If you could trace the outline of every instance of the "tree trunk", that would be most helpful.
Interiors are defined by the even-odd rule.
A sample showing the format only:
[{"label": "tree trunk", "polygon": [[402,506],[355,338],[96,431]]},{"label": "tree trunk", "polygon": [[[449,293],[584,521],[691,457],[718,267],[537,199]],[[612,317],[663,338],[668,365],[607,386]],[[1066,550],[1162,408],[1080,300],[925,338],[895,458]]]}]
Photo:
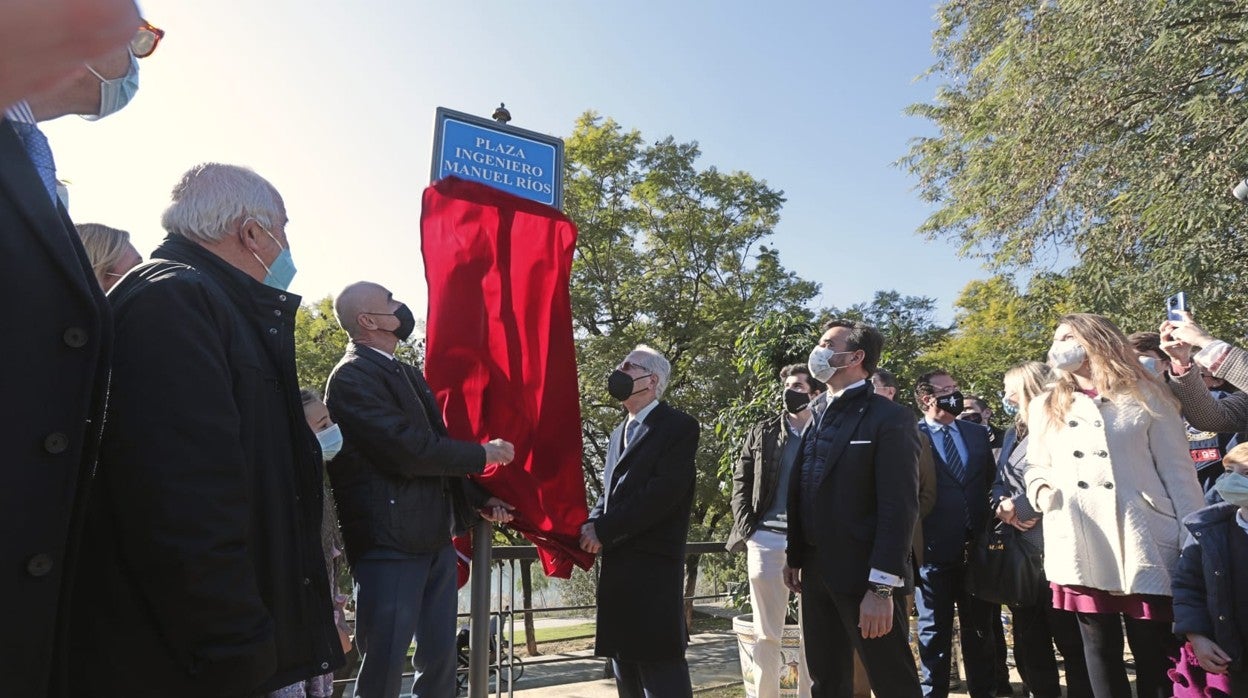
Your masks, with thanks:
[{"label": "tree trunk", "polygon": [[529,657],[539,656],[534,626],[534,620],[532,610],[532,560],[521,560],[520,565],[522,588],[522,601],[524,613],[524,628],[526,640],[526,649]]},{"label": "tree trunk", "polygon": [[686,599],[684,603],[684,607],[687,627],[692,627],[693,619],[693,601],[688,598],[694,595],[696,588],[700,558],[700,555],[689,555],[686,559],[686,575],[684,595]]}]

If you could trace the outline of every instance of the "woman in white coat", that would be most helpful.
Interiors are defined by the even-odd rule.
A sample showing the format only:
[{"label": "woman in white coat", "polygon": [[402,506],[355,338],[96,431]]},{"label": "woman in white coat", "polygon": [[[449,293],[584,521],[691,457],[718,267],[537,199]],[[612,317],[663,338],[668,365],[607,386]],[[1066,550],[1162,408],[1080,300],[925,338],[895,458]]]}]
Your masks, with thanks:
[{"label": "woman in white coat", "polygon": [[1096,698],[1128,698],[1131,693],[1123,661],[1123,623],[1134,656],[1138,697],[1170,696],[1171,687],[1165,676],[1174,639],[1168,630],[1173,619],[1171,579],[1176,570],[1182,536],[1180,520],[1203,505],[1177,403],[1155,377],[1140,365],[1122,332],[1106,318],[1090,314],[1065,315],[1055,332],[1048,360],[1057,377],[1051,389],[1030,403],[1028,425],[1030,440],[1025,478],[1028,498],[1044,518],[1045,573],[1052,586],[1054,607],[1077,613],[1089,676]]}]

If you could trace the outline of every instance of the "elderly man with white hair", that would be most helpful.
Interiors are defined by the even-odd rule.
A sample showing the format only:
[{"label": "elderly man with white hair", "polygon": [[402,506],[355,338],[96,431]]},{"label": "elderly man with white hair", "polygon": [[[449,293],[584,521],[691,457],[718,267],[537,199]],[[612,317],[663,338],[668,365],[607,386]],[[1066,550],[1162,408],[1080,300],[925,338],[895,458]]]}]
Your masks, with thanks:
[{"label": "elderly man with white hair", "polygon": [[330,670],[342,662],[320,542],[323,476],[319,448],[304,419],[295,368],[293,328],[300,298],[285,289],[294,274],[283,199],[269,182],[247,168],[207,163],[189,170],[175,187],[161,222],[169,234],[148,263],[135,269],[111,291],[116,330],[110,406],[74,591],[70,655],[72,695],[145,697],[190,696],[256,696]]},{"label": "elderly man with white hair", "polygon": [[618,365],[607,381],[608,393],[625,407],[627,418],[612,432],[603,477],[603,493],[582,528],[580,545],[586,551],[603,555],[598,590],[595,655],[612,658],[618,693],[623,698],[691,696],[691,685],[685,655],[687,639],[683,601],[685,547],[696,478],[695,459],[701,430],[695,418],[661,401],[670,376],[670,364],[660,352],[640,344]]}]

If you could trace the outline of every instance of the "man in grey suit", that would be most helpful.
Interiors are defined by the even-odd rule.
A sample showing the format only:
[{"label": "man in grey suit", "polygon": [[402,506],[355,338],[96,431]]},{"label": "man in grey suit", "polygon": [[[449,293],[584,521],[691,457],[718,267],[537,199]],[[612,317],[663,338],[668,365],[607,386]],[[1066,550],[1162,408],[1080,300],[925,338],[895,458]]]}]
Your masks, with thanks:
[{"label": "man in grey suit", "polygon": [[623,698],[681,698],[692,694],[685,654],[687,634],[683,604],[683,585],[685,549],[696,474],[695,462],[700,426],[694,418],[660,401],[669,379],[670,363],[657,351],[641,344],[621,362],[608,381],[608,392],[624,405],[629,417],[612,432],[604,474],[603,493],[582,527],[580,545],[587,552],[603,554],[598,591],[595,655],[612,658],[619,695]]}]

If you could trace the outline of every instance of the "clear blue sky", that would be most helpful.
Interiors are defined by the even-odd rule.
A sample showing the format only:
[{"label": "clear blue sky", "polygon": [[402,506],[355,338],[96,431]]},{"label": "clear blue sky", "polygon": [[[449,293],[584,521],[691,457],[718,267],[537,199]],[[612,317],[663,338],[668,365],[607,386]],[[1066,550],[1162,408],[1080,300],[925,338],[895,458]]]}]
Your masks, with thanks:
[{"label": "clear blue sky", "polygon": [[434,110],[438,105],[485,116],[505,100],[517,126],[566,137],[579,113],[592,108],[653,140],[668,136],[701,143],[704,166],[745,170],[785,192],[787,202],[773,240],[786,266],[823,286],[816,304],[846,307],[885,289],[937,298],[942,320],[952,320],[952,302],[968,280],[987,276],[977,262],[957,259],[952,244],[926,241],[913,232],[927,214],[908,175],[890,164],[906,152],[909,138],[930,131],[930,124],[902,115],[906,104],[931,98],[937,85],[914,79],[930,65],[934,4],[926,2],[663,2],[370,0],[354,3],[283,0],[146,1],[144,16],[169,32],[156,54],[144,60],[140,93],[126,111],[95,124],[69,117],[48,125],[60,176],[71,181],[71,212],[77,222],[99,222],[129,229],[144,256],[163,238],[158,218],[180,173],[207,159],[251,166],[275,184],[287,200],[292,250],[299,272],[291,288],[311,300],[364,277],[386,284],[421,315],[426,302],[418,241],[419,195],[428,182]]}]

